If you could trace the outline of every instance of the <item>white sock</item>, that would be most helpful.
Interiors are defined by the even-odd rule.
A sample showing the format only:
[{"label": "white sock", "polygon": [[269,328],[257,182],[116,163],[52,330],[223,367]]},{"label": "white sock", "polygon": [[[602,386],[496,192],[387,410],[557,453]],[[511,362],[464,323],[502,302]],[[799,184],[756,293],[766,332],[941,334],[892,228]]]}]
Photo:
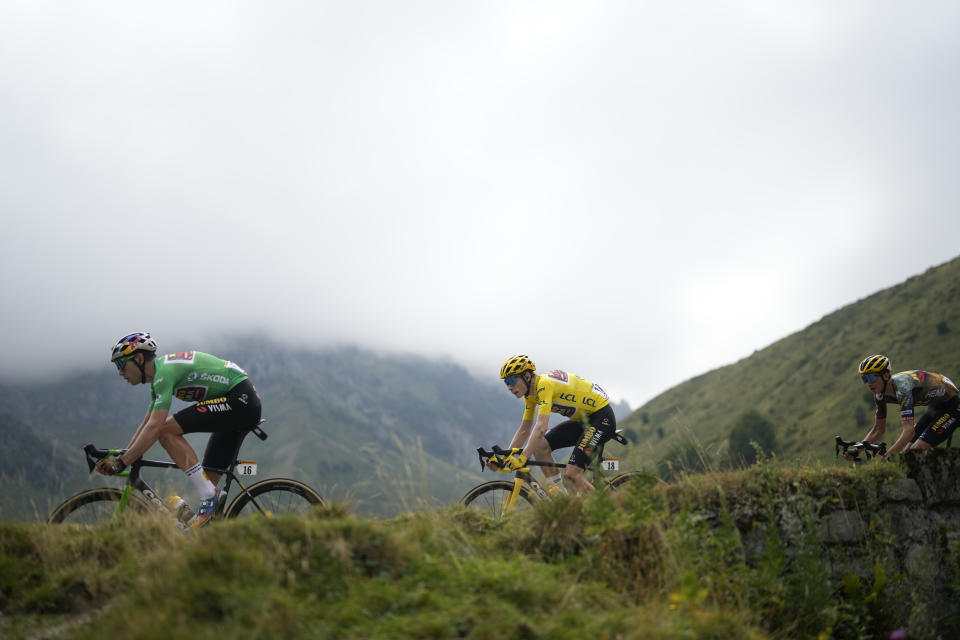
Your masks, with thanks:
[{"label": "white sock", "polygon": [[207,477],[200,462],[199,462],[185,472],[188,478],[192,481],[200,496],[201,500],[212,498],[216,493],[216,487]]},{"label": "white sock", "polygon": [[550,477],[544,478],[549,486],[554,486],[560,489],[561,491],[566,492],[566,491],[562,483],[562,474],[558,473],[557,475]]}]

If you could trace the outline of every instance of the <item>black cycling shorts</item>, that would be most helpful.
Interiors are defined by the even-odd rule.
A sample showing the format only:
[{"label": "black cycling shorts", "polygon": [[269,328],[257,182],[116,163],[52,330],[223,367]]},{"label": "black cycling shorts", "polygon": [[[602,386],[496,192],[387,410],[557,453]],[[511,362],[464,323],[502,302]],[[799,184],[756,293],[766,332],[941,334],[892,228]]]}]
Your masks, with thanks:
[{"label": "black cycling shorts", "polygon": [[924,413],[915,424],[915,435],[913,440],[920,439],[934,447],[946,441],[960,423],[960,396],[955,396],[946,403],[938,406],[932,405],[928,406]]},{"label": "black cycling shorts", "polygon": [[561,423],[549,430],[545,437],[552,451],[568,447],[575,447],[571,454],[567,464],[586,469],[589,462],[595,451],[615,434],[616,428],[616,419],[612,406],[608,405],[590,415],[586,423],[578,421],[569,420]]},{"label": "black cycling shorts", "polygon": [[191,405],[176,413],[174,417],[184,433],[211,432],[204,455],[202,464],[204,468],[217,469],[225,469],[233,462],[244,437],[261,419],[262,410],[260,398],[253,384],[247,379],[240,382],[228,391],[225,396],[205,400]]}]

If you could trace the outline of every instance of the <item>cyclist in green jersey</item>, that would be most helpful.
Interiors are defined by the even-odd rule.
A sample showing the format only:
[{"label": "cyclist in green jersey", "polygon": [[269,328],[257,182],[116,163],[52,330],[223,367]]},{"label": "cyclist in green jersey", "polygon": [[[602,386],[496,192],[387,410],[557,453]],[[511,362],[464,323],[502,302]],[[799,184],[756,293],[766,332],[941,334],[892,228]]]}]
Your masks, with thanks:
[{"label": "cyclist in green jersey", "polygon": [[[877,443],[886,430],[887,403],[896,403],[900,405],[902,431],[896,442],[888,448],[884,458],[904,450],[933,448],[947,440],[960,423],[960,395],[956,384],[942,374],[919,370],[904,371],[892,374],[889,358],[880,354],[869,356],[862,361],[858,369],[863,381],[874,395],[876,406],[875,424],[863,440]],[[916,406],[928,406],[920,419],[915,421],[914,411]],[[844,454],[848,459],[852,459],[851,454]]]},{"label": "cyclist in green jersey", "polygon": [[[147,333],[138,332],[122,337],[112,349],[111,360],[117,367],[119,375],[131,385],[151,384],[151,403],[143,420],[134,434],[123,456],[101,460],[96,468],[105,475],[115,475],[142,456],[154,443],[159,442],[173,460],[186,474],[200,494],[200,504],[190,526],[194,528],[205,525],[217,510],[219,497],[216,486],[220,478],[220,473],[204,470],[227,468],[247,431],[259,422],[261,415],[261,401],[245,371],[235,364],[208,354],[193,351],[157,356],[157,342]],[[211,432],[202,465],[184,433]],[[168,414],[173,398],[194,403],[172,415]]]},{"label": "cyclist in green jersey", "polygon": [[[537,376],[535,363],[527,356],[519,355],[508,359],[501,368],[500,377],[515,397],[524,399],[524,412],[521,424],[511,442],[510,449],[525,447],[505,460],[508,469],[522,468],[531,454],[539,461],[554,462],[552,450],[574,446],[563,476],[581,493],[593,491],[595,487],[583,476],[592,454],[616,433],[616,419],[608,397],[601,387],[587,380],[560,370]],[[555,471],[544,468],[546,481],[557,488],[561,486],[560,475]],[[550,413],[557,413],[568,419],[549,430]]]}]

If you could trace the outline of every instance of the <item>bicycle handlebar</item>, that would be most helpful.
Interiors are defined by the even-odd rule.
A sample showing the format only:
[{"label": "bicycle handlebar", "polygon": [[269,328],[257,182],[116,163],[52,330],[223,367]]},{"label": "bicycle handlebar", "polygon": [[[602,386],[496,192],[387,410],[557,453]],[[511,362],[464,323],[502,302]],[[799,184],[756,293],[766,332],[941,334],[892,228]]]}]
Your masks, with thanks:
[{"label": "bicycle handlebar", "polygon": [[[127,451],[126,449],[100,449],[92,444],[88,444],[83,448],[90,473],[92,473],[99,461],[111,455],[118,456]],[[130,465],[130,467],[147,467],[172,468],[177,466],[175,462],[170,461],[148,460],[141,458]]]},{"label": "bicycle handlebar", "polygon": [[[477,450],[480,461],[482,473],[486,467],[486,461],[492,458],[507,456],[513,452],[503,449],[497,445],[493,445],[492,451],[487,451],[480,447]],[[561,468],[566,466],[566,464],[551,462],[542,462],[531,459],[526,462],[526,466],[535,466]],[[622,430],[617,429],[610,439],[623,445],[627,445],[628,441],[623,435]]]},{"label": "bicycle handlebar", "polygon": [[841,452],[845,454],[850,454],[854,459],[854,461],[858,460],[860,451],[864,451],[868,460],[876,456],[881,456],[885,454],[887,449],[886,443],[883,442],[877,443],[866,441],[844,441],[840,435],[835,435],[835,457],[838,458]]}]

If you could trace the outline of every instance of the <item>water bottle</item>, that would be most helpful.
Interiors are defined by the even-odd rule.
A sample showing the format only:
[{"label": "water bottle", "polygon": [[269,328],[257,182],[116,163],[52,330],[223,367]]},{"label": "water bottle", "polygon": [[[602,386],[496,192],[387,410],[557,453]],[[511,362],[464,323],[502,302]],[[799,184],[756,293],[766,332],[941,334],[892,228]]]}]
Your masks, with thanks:
[{"label": "water bottle", "polygon": [[167,506],[175,515],[180,522],[185,523],[195,516],[193,511],[185,500],[179,496],[173,495],[167,501]]}]

